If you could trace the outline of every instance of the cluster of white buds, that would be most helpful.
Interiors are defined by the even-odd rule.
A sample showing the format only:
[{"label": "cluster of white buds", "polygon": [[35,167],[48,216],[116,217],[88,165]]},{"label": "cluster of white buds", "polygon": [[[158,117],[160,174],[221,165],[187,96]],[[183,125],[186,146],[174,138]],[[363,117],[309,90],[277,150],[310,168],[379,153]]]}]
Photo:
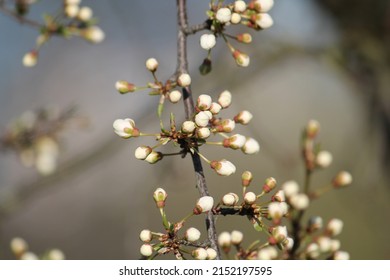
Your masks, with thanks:
[{"label": "cluster of white buds", "polygon": [[30,251],[29,250],[29,246],[27,242],[23,239],[19,237],[16,237],[11,240],[10,244],[11,252],[14,254],[17,259],[22,260],[36,260],[40,259],[47,260],[62,260],[66,259],[64,254],[61,250],[57,249],[53,249],[49,250],[40,257],[34,253]]},{"label": "cluster of white buds", "polygon": [[247,27],[257,30],[261,30],[266,29],[272,26],[273,22],[272,18],[268,13],[274,4],[274,0],[252,0],[247,4],[245,1],[237,0],[231,3],[224,5],[222,0],[217,3],[212,3],[207,14],[211,23],[210,30],[211,28],[212,33],[204,34],[200,37],[200,44],[202,48],[208,51],[208,56],[204,61],[200,68],[201,74],[208,74],[211,70],[211,50],[216,44],[216,40],[217,36],[221,36],[224,40],[229,48],[238,66],[246,67],[250,64],[250,59],[248,55],[233,47],[229,40],[229,39],[233,39],[240,43],[248,44],[252,42],[252,36],[248,33],[244,33],[234,36],[227,34],[225,30],[227,26],[241,24]]},{"label": "cluster of white buds", "polygon": [[91,20],[93,16],[93,12],[91,8],[87,6],[81,6],[80,8],[81,0],[64,0],[64,13],[68,18],[75,19],[75,18],[83,22],[87,22]]},{"label": "cluster of white buds", "polygon": [[282,185],[282,189],[286,198],[286,202],[294,209],[299,210],[304,210],[308,208],[310,201],[309,197],[304,193],[300,193],[299,191],[300,189],[298,183],[294,181],[287,181]]}]

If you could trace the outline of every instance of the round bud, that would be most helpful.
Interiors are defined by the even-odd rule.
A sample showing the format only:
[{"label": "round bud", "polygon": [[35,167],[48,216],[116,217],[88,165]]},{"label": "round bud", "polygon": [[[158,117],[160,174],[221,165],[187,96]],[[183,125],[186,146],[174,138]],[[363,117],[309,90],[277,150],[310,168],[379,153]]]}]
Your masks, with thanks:
[{"label": "round bud", "polygon": [[142,230],[139,236],[140,240],[147,243],[151,241],[153,236],[152,237],[152,232],[150,230],[144,229],[146,230]]},{"label": "round bud", "polygon": [[210,50],[212,48],[216,45],[216,38],[214,34],[203,34],[200,38],[200,44],[202,48],[206,50]]},{"label": "round bud", "polygon": [[147,60],[145,64],[147,69],[151,72],[155,72],[157,70],[158,66],[159,65],[157,60],[154,58],[151,58],[147,59]]},{"label": "round bud", "polygon": [[244,146],[240,149],[246,154],[255,154],[259,152],[260,150],[260,146],[258,142],[254,139],[250,137],[247,137]]},{"label": "round bud", "polygon": [[231,17],[231,12],[229,8],[223,7],[218,10],[216,14],[216,19],[221,23],[226,23],[230,21]]},{"label": "round bud", "polygon": [[193,251],[192,250],[192,255],[195,259],[200,260],[206,260],[208,256],[208,255],[207,251],[203,248],[198,248]]},{"label": "round bud", "polygon": [[233,245],[237,245],[241,244],[241,243],[243,239],[243,233],[239,231],[235,230],[231,232],[231,242]]},{"label": "round bud", "polygon": [[216,249],[215,251],[213,248],[207,248],[206,250],[207,254],[207,258],[208,260],[212,260],[216,259],[217,255]]},{"label": "round bud", "polygon": [[186,87],[190,85],[191,83],[191,78],[189,74],[185,73],[184,73],[179,76],[177,81],[180,86],[182,87]]},{"label": "round bud", "polygon": [[251,192],[247,192],[244,197],[244,199],[245,203],[250,205],[254,203],[255,203],[255,202],[257,198],[255,193]]},{"label": "round bud", "polygon": [[185,121],[182,125],[181,129],[183,133],[185,133],[189,134],[193,132],[195,130],[196,126],[194,122],[190,121]]},{"label": "round bud", "polygon": [[302,194],[295,194],[291,196],[289,201],[292,207],[298,210],[302,210],[306,209],[309,205],[310,199],[309,201],[309,197],[305,194],[301,193]]},{"label": "round bud", "polygon": [[152,255],[153,253],[153,247],[149,244],[143,244],[140,249],[140,252],[142,256],[148,257]]},{"label": "round bud", "polygon": [[151,147],[147,146],[139,146],[135,151],[135,157],[140,160],[142,160],[146,159],[149,154],[153,151]]},{"label": "round bud", "polygon": [[169,100],[173,103],[177,103],[181,98],[182,97],[182,93],[181,92],[177,90],[172,90],[174,91],[171,91],[168,95]]},{"label": "round bud", "polygon": [[333,180],[333,182],[332,182],[334,187],[337,188],[343,187],[348,185],[352,183],[352,176],[349,172],[345,171],[342,171],[338,173]]},{"label": "round bud", "polygon": [[187,230],[185,233],[185,239],[190,242],[194,242],[199,240],[201,234],[199,230],[193,227],[192,227],[188,229]]}]

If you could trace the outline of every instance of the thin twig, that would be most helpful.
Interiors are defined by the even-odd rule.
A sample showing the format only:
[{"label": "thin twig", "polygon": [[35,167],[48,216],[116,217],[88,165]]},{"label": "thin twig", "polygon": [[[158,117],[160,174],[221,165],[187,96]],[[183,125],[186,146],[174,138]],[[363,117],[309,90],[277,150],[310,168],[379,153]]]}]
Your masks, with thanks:
[{"label": "thin twig", "polygon": [[11,10],[5,7],[5,2],[4,0],[0,0],[0,11],[9,16],[12,17],[18,21],[19,21],[19,23],[31,26],[35,28],[41,28],[42,26],[42,24],[38,22],[31,19],[26,18]]},{"label": "thin twig", "polygon": [[[187,49],[187,45],[188,25],[186,6],[186,0],[177,0],[178,18],[178,34],[177,41],[178,51],[178,56],[176,73],[188,73]],[[200,157],[199,157],[198,153],[193,153],[192,158],[195,174],[197,187],[201,196],[208,196],[209,194],[206,182]],[[211,211],[207,213],[206,220],[206,226],[211,247],[217,251],[217,259],[221,259],[217,241],[217,235],[215,225],[215,219],[213,214]],[[190,86],[183,88],[183,99],[185,110],[186,118],[190,119],[193,115],[195,111],[194,102]],[[198,30],[195,27],[193,31]]]}]

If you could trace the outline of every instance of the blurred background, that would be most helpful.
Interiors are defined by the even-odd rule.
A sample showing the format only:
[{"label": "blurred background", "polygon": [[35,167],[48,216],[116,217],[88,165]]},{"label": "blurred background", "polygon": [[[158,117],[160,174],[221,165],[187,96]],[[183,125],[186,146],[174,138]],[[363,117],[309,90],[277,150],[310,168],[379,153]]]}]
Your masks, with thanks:
[{"label": "blurred background", "polygon": [[[139,257],[139,233],[142,229],[163,230],[152,197],[153,190],[162,186],[168,192],[167,211],[169,219],[176,221],[191,210],[197,196],[191,160],[169,157],[153,166],[134,158],[134,150],[141,144],[152,145],[153,139],[122,140],[113,133],[112,122],[118,118],[131,117],[143,131],[158,131],[154,109],[159,100],[141,92],[122,96],[115,91],[114,83],[121,78],[143,86],[151,77],[144,67],[145,59],[156,57],[160,64],[157,74],[160,79],[167,79],[176,67],[176,1],[107,1],[85,1],[81,3],[92,7],[107,38],[100,45],[91,45],[80,39],[53,38],[41,51],[38,63],[33,69],[22,67],[22,56],[33,48],[38,32],[0,13],[0,135],[8,125],[26,111],[49,106],[63,110],[75,105],[78,115],[88,119],[89,126],[67,126],[61,134],[59,163],[57,171],[47,176],[40,176],[35,169],[24,167],[16,153],[4,151],[0,155],[0,259],[14,258],[9,249],[9,241],[18,235],[28,241],[31,250],[39,254],[50,248],[61,248],[68,259],[135,259]],[[227,178],[220,177],[206,167],[205,172],[211,194],[216,198],[232,191],[241,193],[240,174],[249,168],[255,175],[253,186],[261,186],[265,178],[273,176],[281,183],[292,179],[303,184],[304,170],[300,149],[300,133],[309,119],[317,119],[321,124],[320,140],[323,148],[331,152],[334,160],[330,167],[314,174],[313,189],[327,184],[338,171],[347,170],[353,174],[353,184],[348,188],[326,194],[322,199],[313,202],[306,216],[319,215],[326,220],[336,217],[344,221],[344,229],[340,237],[342,249],[349,252],[352,259],[390,259],[390,202],[389,166],[390,162],[390,2],[385,0],[367,2],[362,0],[276,0],[271,13],[275,23],[272,28],[258,33],[252,32],[254,43],[238,47],[251,56],[251,67],[239,70],[224,43],[219,41],[213,53],[213,72],[206,76],[198,75],[198,67],[207,54],[198,45],[200,33],[189,39],[189,61],[195,95],[205,93],[215,97],[226,88],[233,93],[233,106],[225,113],[231,117],[245,108],[254,114],[253,123],[237,131],[257,139],[262,147],[259,154],[251,156],[221,148],[206,148],[202,150],[209,159],[227,158],[236,164],[238,173]],[[229,217],[218,219],[218,231],[240,229],[245,232],[244,243],[250,244],[257,234],[246,219]],[[189,19],[192,24],[204,22],[208,1],[188,0]],[[43,12],[57,10],[61,1],[41,1],[33,7],[31,16],[38,19]],[[172,110],[180,121],[184,119],[181,105],[168,105],[164,112]],[[203,228],[204,218],[196,217],[193,225]]]}]

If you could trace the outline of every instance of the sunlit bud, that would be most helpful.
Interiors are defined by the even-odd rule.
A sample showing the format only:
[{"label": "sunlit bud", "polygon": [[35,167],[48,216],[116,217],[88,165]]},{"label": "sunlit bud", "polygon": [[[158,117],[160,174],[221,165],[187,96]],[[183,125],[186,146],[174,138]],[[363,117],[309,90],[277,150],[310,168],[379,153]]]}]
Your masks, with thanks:
[{"label": "sunlit bud", "polygon": [[308,230],[309,232],[313,232],[322,228],[323,226],[323,219],[320,217],[318,216],[314,216],[310,218],[308,222]]},{"label": "sunlit bud", "polygon": [[22,260],[38,260],[38,256],[35,253],[31,252],[26,252],[22,254],[20,258]]},{"label": "sunlit bud", "polygon": [[225,119],[221,121],[220,126],[216,129],[221,132],[226,132],[228,133],[233,131],[235,127],[235,122],[233,120],[229,119]]},{"label": "sunlit bud", "polygon": [[142,146],[138,147],[135,151],[135,157],[140,160],[144,160],[152,151],[152,148],[148,146]]},{"label": "sunlit bud", "polygon": [[269,193],[271,191],[276,187],[277,183],[276,179],[272,177],[270,177],[266,179],[264,184],[263,186],[263,190],[265,193]]},{"label": "sunlit bud", "polygon": [[251,172],[249,171],[244,171],[242,174],[241,178],[242,182],[242,186],[245,187],[249,186],[253,178],[253,176]]},{"label": "sunlit bud", "polygon": [[260,146],[258,142],[254,139],[250,137],[247,137],[244,146],[240,149],[246,154],[255,154],[259,152],[260,150]]},{"label": "sunlit bud", "polygon": [[286,250],[290,250],[292,249],[294,244],[294,240],[290,237],[288,237],[284,240],[283,245]]},{"label": "sunlit bud", "polygon": [[121,137],[127,139],[125,138],[135,137],[139,136],[139,131],[135,126],[135,122],[131,119],[128,118],[124,119],[119,119],[115,120],[113,124],[114,132]]},{"label": "sunlit bud", "polygon": [[104,33],[99,27],[95,26],[91,26],[87,28],[84,33],[84,38],[93,43],[99,43],[103,41],[105,37],[105,35]]},{"label": "sunlit bud", "polygon": [[199,215],[201,213],[207,212],[211,210],[214,204],[214,200],[213,197],[209,196],[204,196],[200,198],[199,198],[193,211],[193,212],[195,215]]},{"label": "sunlit bud", "polygon": [[210,119],[209,114],[203,111],[201,111],[195,115],[195,122],[197,126],[202,127],[206,127],[209,123]]},{"label": "sunlit bud", "polygon": [[77,16],[80,20],[85,21],[87,21],[91,19],[93,15],[93,12],[91,8],[86,6],[82,7],[81,7],[79,11]]},{"label": "sunlit bud", "polygon": [[317,166],[322,167],[320,168],[325,168],[329,166],[332,162],[332,160],[333,158],[331,153],[327,151],[321,151],[317,154],[316,158],[316,162]]},{"label": "sunlit bud", "polygon": [[211,168],[215,170],[218,174],[224,176],[228,176],[236,172],[236,168],[233,163],[224,159],[223,159],[219,161],[212,161],[210,164]]},{"label": "sunlit bud", "polygon": [[284,241],[287,237],[287,227],[285,226],[277,226],[272,230],[272,234],[276,241],[276,242],[280,243]]},{"label": "sunlit bud", "polygon": [[221,23],[226,23],[230,21],[231,17],[231,12],[229,8],[224,7],[219,9],[216,14],[216,19]]},{"label": "sunlit bud", "polygon": [[336,260],[349,260],[350,258],[350,256],[348,252],[342,251],[339,251],[335,252],[333,257],[335,261]]},{"label": "sunlit bud", "polygon": [[222,108],[226,108],[229,107],[232,101],[232,96],[230,92],[226,90],[219,95],[218,102],[221,106]]},{"label": "sunlit bud", "polygon": [[237,40],[243,43],[247,43],[248,44],[252,42],[252,36],[248,33],[245,33],[237,35]]},{"label": "sunlit bud", "polygon": [[196,126],[194,122],[190,121],[186,121],[184,122],[183,123],[181,129],[183,133],[185,133],[189,134],[193,132],[195,130]]},{"label": "sunlit bud", "polygon": [[65,0],[64,3],[65,1],[65,5],[73,5],[71,4],[77,5],[81,3],[81,0]]},{"label": "sunlit bud", "polygon": [[272,201],[283,202],[285,201],[285,195],[283,190],[281,190],[277,191],[274,195],[273,194]]},{"label": "sunlit bud", "polygon": [[234,117],[234,121],[237,123],[239,123],[245,125],[249,123],[253,117],[253,116],[249,111],[245,110],[243,111],[242,111]]},{"label": "sunlit bud", "polygon": [[145,159],[145,161],[151,164],[153,164],[161,160],[162,158],[162,154],[160,152],[152,151]]},{"label": "sunlit bud", "polygon": [[208,256],[206,249],[202,248],[198,248],[193,251],[192,250],[192,255],[195,259],[200,260],[206,260]]},{"label": "sunlit bud", "polygon": [[284,215],[282,207],[281,207],[279,202],[273,202],[268,205],[268,213],[269,217],[273,219],[274,220],[279,220]]},{"label": "sunlit bud", "polygon": [[255,193],[251,192],[247,192],[246,194],[245,192],[244,199],[245,203],[250,205],[254,203],[255,203],[255,202],[257,198]]},{"label": "sunlit bud", "polygon": [[65,10],[65,15],[70,18],[73,18],[77,16],[79,12],[79,8],[78,4],[68,4],[70,5],[66,5]]},{"label": "sunlit bud", "polygon": [[227,206],[233,206],[238,203],[239,198],[237,194],[233,193],[229,193],[225,195],[224,195],[222,199],[223,204]]},{"label": "sunlit bud", "polygon": [[153,253],[153,247],[149,244],[143,244],[140,249],[140,254],[143,256],[148,257],[152,255]]},{"label": "sunlit bud", "polygon": [[237,245],[241,244],[241,243],[243,239],[243,233],[240,231],[235,230],[231,232],[231,242],[233,245]]},{"label": "sunlit bud", "polygon": [[332,182],[334,187],[337,188],[343,187],[348,185],[352,183],[352,175],[348,172],[344,171],[340,171],[335,177]]},{"label": "sunlit bud", "polygon": [[206,127],[202,127],[202,128],[197,129],[197,136],[201,139],[207,139],[210,135],[211,134],[210,129]]},{"label": "sunlit bud", "polygon": [[258,251],[257,258],[260,260],[269,260],[276,259],[278,254],[277,250],[275,247],[271,246],[268,246],[263,248]]},{"label": "sunlit bud", "polygon": [[152,237],[152,232],[150,230],[144,229],[146,230],[142,230],[139,236],[140,240],[147,243],[151,241],[153,236]]},{"label": "sunlit bud", "polygon": [[223,248],[227,248],[231,246],[231,235],[230,233],[225,231],[225,232],[220,233],[218,237],[218,245]]},{"label": "sunlit bud", "polygon": [[168,196],[165,190],[161,188],[157,188],[154,192],[153,194],[153,198],[156,203],[157,208],[163,208],[165,206],[165,202]]},{"label": "sunlit bud", "polygon": [[151,72],[155,72],[157,69],[159,64],[157,60],[154,58],[151,58],[147,59],[145,64],[147,69]]},{"label": "sunlit bud", "polygon": [[337,251],[339,250],[341,246],[341,242],[338,240],[332,239],[330,242],[330,251],[333,252]]},{"label": "sunlit bud", "polygon": [[295,194],[291,196],[289,201],[292,207],[298,210],[302,210],[306,209],[309,205],[309,197],[305,194],[301,193],[299,194]]},{"label": "sunlit bud", "polygon": [[28,250],[28,246],[27,242],[23,239],[18,237],[11,239],[10,245],[12,253],[16,255],[16,256],[20,256],[21,255]]},{"label": "sunlit bud", "polygon": [[234,11],[237,12],[244,12],[246,9],[246,5],[245,1],[239,0],[237,1],[235,1],[234,4]]},{"label": "sunlit bud", "polygon": [[186,87],[190,85],[191,83],[191,78],[189,74],[185,73],[184,73],[180,75],[177,80],[178,84],[182,87]]},{"label": "sunlit bud", "polygon": [[210,105],[209,111],[214,115],[218,114],[221,111],[222,107],[219,103],[213,102],[212,101],[211,107]]},{"label": "sunlit bud", "polygon": [[130,92],[134,92],[136,89],[135,85],[126,81],[122,80],[120,80],[116,82],[115,85],[116,90],[120,93],[123,94]]},{"label": "sunlit bud", "polygon": [[319,132],[320,126],[319,122],[315,120],[310,120],[306,126],[306,134],[308,138],[315,138]]},{"label": "sunlit bud", "polygon": [[216,249],[215,251],[213,248],[209,248],[207,249],[206,250],[207,254],[207,258],[208,260],[212,260],[216,259],[217,255]]},{"label": "sunlit bud", "polygon": [[193,227],[192,227],[188,229],[187,230],[185,233],[185,239],[190,242],[194,242],[198,240],[199,240],[201,234],[199,230]]},{"label": "sunlit bud", "polygon": [[212,102],[212,98],[209,95],[203,94],[199,96],[197,100],[197,108],[201,110],[202,111],[208,110],[211,106]]},{"label": "sunlit bud", "polygon": [[305,252],[308,257],[312,259],[316,259],[320,254],[319,245],[316,243],[310,243],[307,247]]},{"label": "sunlit bud", "polygon": [[256,15],[256,23],[261,29],[265,29],[270,28],[273,24],[274,23],[272,18],[269,14],[265,13],[261,13]]},{"label": "sunlit bud", "polygon": [[320,251],[324,253],[327,252],[329,252],[331,248],[331,239],[329,237],[323,236],[319,236],[321,237],[318,237],[317,241],[316,241],[319,246]]},{"label": "sunlit bud", "polygon": [[169,100],[173,103],[177,103],[181,98],[182,97],[182,93],[178,90],[175,90],[171,91],[168,95]]},{"label": "sunlit bud", "polygon": [[210,50],[212,48],[216,45],[216,38],[214,34],[203,34],[200,38],[200,44],[202,48],[206,50]]},{"label": "sunlit bud", "polygon": [[32,50],[24,55],[23,60],[23,65],[26,67],[32,67],[36,65],[38,60],[38,51],[34,50]]},{"label": "sunlit bud", "polygon": [[238,66],[245,67],[249,66],[250,62],[250,57],[246,54],[239,51],[240,50],[235,50],[232,54]]},{"label": "sunlit bud", "polygon": [[334,218],[329,221],[326,227],[326,232],[332,236],[336,236],[340,234],[342,232],[343,226],[343,221],[339,219]]},{"label": "sunlit bud", "polygon": [[65,255],[64,254],[61,250],[57,249],[53,249],[48,252],[47,256],[49,260],[63,260],[65,259]]},{"label": "sunlit bud", "polygon": [[286,197],[288,198],[292,196],[293,195],[297,194],[299,190],[299,186],[297,182],[295,181],[286,181],[282,186],[282,190],[283,190]]},{"label": "sunlit bud", "polygon": [[274,4],[274,0],[256,0],[254,4],[255,5],[255,9],[259,12],[267,12],[272,8]]},{"label": "sunlit bud", "polygon": [[238,134],[236,134],[226,139],[224,139],[223,144],[224,147],[226,147],[234,149],[239,149],[243,147],[246,142],[246,137],[242,135]]},{"label": "sunlit bud", "polygon": [[232,24],[236,24],[240,23],[241,19],[241,15],[237,13],[232,13],[230,21]]}]

